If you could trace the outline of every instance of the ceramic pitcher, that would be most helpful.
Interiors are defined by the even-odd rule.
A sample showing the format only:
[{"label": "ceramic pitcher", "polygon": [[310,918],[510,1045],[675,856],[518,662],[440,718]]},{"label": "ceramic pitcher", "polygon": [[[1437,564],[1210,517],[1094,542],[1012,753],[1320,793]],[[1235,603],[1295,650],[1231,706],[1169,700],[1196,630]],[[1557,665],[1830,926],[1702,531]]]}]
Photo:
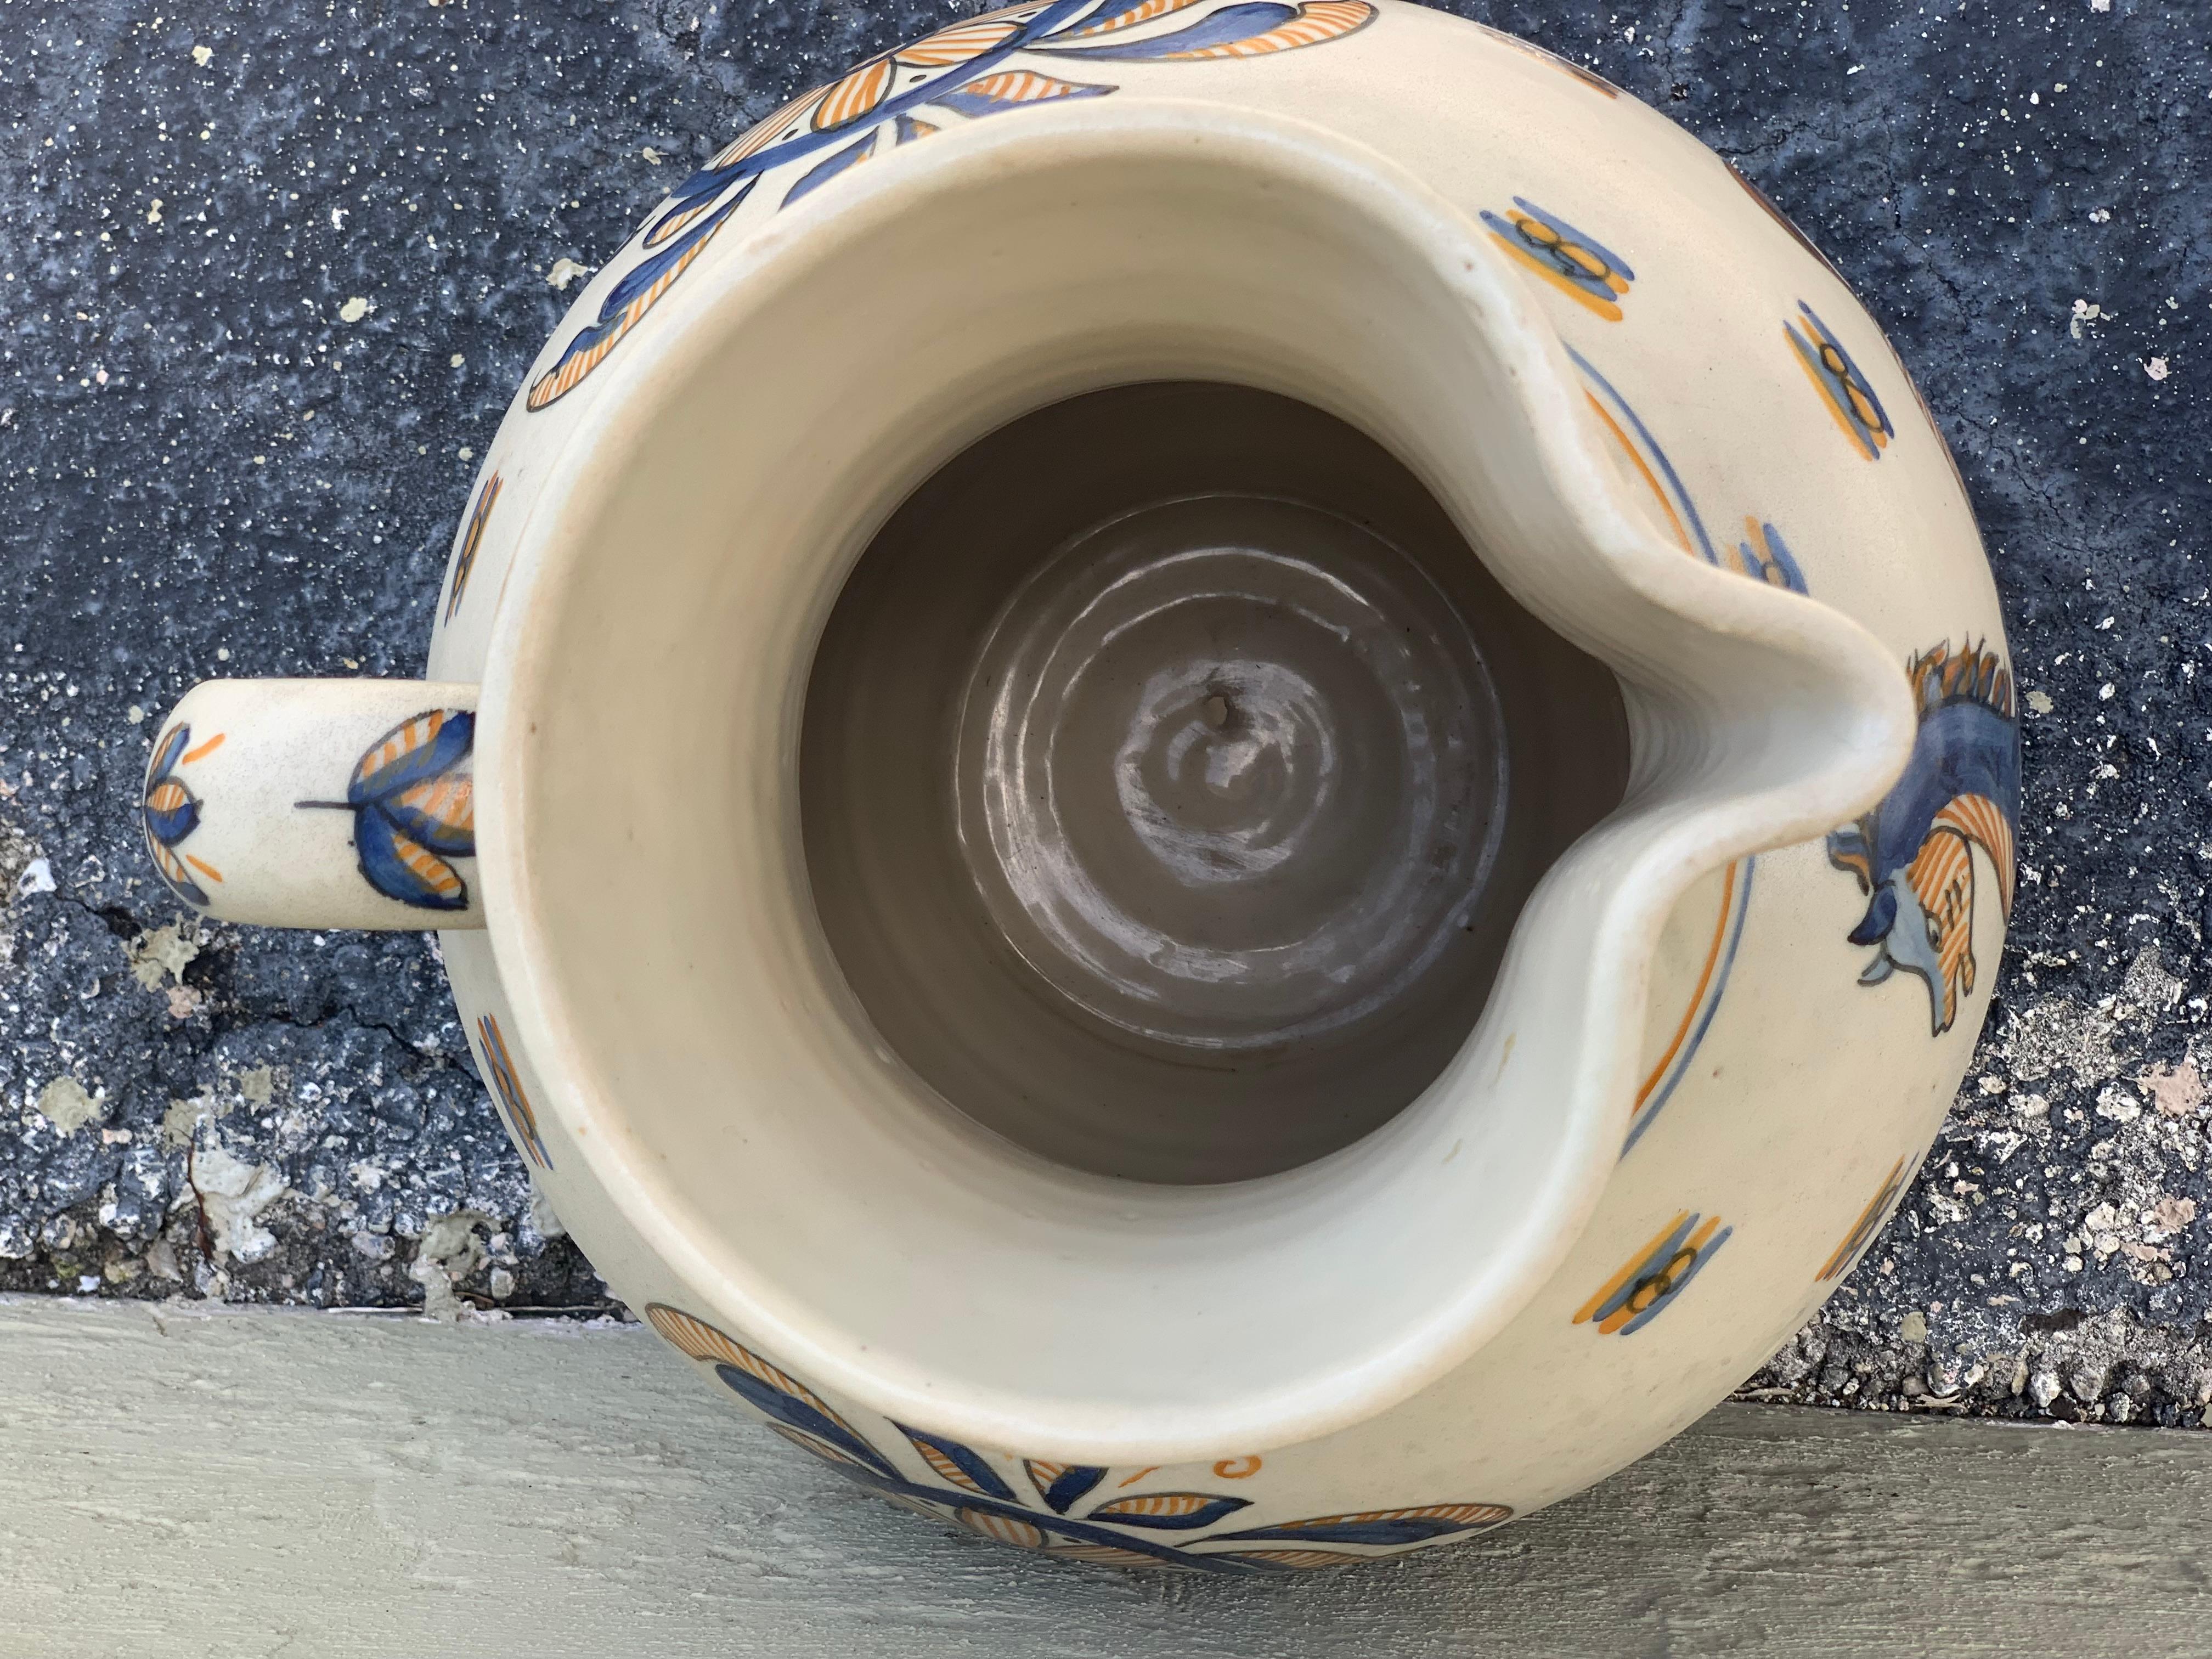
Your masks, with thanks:
[{"label": "ceramic pitcher", "polygon": [[228,922],[436,930],[478,1068],[536,1177],[611,1285],[702,1372],[802,1448],[907,1507],[1073,1559],[1239,1572],[1316,1566],[1465,1537],[1583,1486],[1680,1429],[1750,1372],[1838,1282],[1900,1195],[1971,1055],[2010,903],[2018,726],[1996,596],[1954,468],[1902,368],[1838,276],[1717,156],[1600,79],[1501,34],[1388,0],[1051,0],[963,21],[803,94],[711,158],[595,279],[531,370],[486,458],[438,599],[426,681],[210,681],[160,728],[144,800],[150,854],[180,900]]}]

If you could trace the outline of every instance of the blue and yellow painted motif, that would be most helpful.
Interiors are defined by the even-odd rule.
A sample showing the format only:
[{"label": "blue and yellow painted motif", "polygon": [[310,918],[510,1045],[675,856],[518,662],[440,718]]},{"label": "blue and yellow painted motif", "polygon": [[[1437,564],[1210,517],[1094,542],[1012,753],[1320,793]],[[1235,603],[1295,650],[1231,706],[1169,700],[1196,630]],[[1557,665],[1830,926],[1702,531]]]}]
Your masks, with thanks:
[{"label": "blue and yellow painted motif", "polygon": [[1862,1210],[1844,1238],[1827,1258],[1816,1276],[1817,1282],[1828,1283],[1842,1277],[1876,1235],[1890,1206],[1901,1192],[1906,1182],[1905,1160],[1900,1156],[1880,1188]]},{"label": "blue and yellow painted motif", "polygon": [[537,1167],[550,1170],[553,1166],[541,1135],[535,1114],[495,1018],[487,1015],[479,1018],[477,1029],[484,1079],[503,1113],[514,1138]]},{"label": "blue and yellow painted motif", "polygon": [[1900,781],[1870,813],[1827,837],[1831,863],[1854,874],[1869,899],[1864,915],[1848,937],[1852,944],[1878,947],[1859,982],[1880,984],[1900,969],[1925,981],[1930,997],[1931,1035],[1941,1035],[1954,1024],[1961,997],[1975,989],[1978,970],[1972,946],[1977,891],[1972,849],[1980,848],[1994,868],[2002,913],[2008,920],[2013,898],[2014,847],[2021,798],[2021,735],[2011,672],[1985,641],[1954,651],[1947,641],[1912,659],[1907,667],[1920,717],[1913,752]]},{"label": "blue and yellow painted motif", "polygon": [[[1568,354],[1584,380],[1589,404],[1633,476],[1647,488],[1670,537],[1685,553],[1752,580],[1802,593],[1808,590],[1804,571],[1775,525],[1753,515],[1743,519],[1743,537],[1732,544],[1717,540],[1664,447],[1627,398],[1589,360],[1570,346]],[[1678,1089],[1715,1018],[1733,969],[1747,915],[1756,860],[1746,858],[1728,871],[1713,933],[1694,990],[1664,1051],[1639,1086],[1623,1153],[1635,1146]]]},{"label": "blue and yellow painted motif", "polygon": [[1632,1334],[1671,1305],[1731,1236],[1734,1229],[1722,1226],[1720,1218],[1684,1210],[1677,1213],[1576,1313],[1573,1324],[1595,1323],[1599,1334]]},{"label": "blue and yellow painted motif", "polygon": [[1614,441],[1632,472],[1649,489],[1671,538],[1686,552],[1715,566],[1797,592],[1808,592],[1805,574],[1773,524],[1747,516],[1745,538],[1731,545],[1715,540],[1677,470],[1651,430],[1617,387],[1587,358],[1570,346],[1567,353],[1584,379],[1586,396],[1601,427]]},{"label": "blue and yellow painted motif", "polygon": [[298,808],[347,810],[354,813],[354,842],[362,876],[379,892],[407,906],[438,911],[458,911],[468,907],[467,884],[448,860],[474,855],[472,776],[466,765],[473,744],[474,714],[467,710],[443,709],[418,714],[386,733],[356,763],[343,802],[299,801]]},{"label": "blue and yellow painted motif", "polygon": [[1861,454],[1871,460],[1879,459],[1895,431],[1876,393],[1855,361],[1809,306],[1800,301],[1802,329],[1795,322],[1784,322],[1784,334],[1805,371],[1838,425]]},{"label": "blue and yellow painted motif", "polygon": [[1607,321],[1620,321],[1623,313],[1618,301],[1627,294],[1636,275],[1626,261],[1585,233],[1516,196],[1510,211],[1503,216],[1486,210],[1480,216],[1497,242],[1543,280]]},{"label": "blue and yellow painted motif", "polygon": [[581,382],[660,299],[771,171],[804,161],[811,163],[781,194],[776,209],[800,199],[861,162],[939,131],[945,120],[980,118],[1012,110],[1112,94],[1115,85],[1066,78],[1037,64],[1107,62],[1177,63],[1259,57],[1332,41],[1366,27],[1377,15],[1371,0],[1041,0],[970,17],[860,64],[835,82],[799,95],[717,154],[678,186],[641,238],[644,257],[607,290],[595,319],[570,339],[526,395],[528,410],[544,410]]},{"label": "blue and yellow painted motif", "polygon": [[1800,592],[1808,591],[1802,571],[1778,529],[1771,524],[1748,514],[1743,520],[1745,535],[1734,548],[1729,567],[1766,584]]},{"label": "blue and yellow painted motif", "polygon": [[471,509],[462,539],[454,557],[452,580],[443,620],[450,623],[459,609],[475,568],[490,516],[502,485],[501,476],[495,471],[486,479]]},{"label": "blue and yellow painted motif", "polygon": [[1684,1079],[1716,1016],[1735,961],[1747,914],[1756,860],[1748,856],[1729,866],[1724,873],[1722,895],[1710,941],[1696,984],[1668,1043],[1640,1085],[1622,1154],[1632,1149],[1663,1109]]},{"label": "blue and yellow painted motif", "polygon": [[[664,1304],[646,1308],[646,1318],[664,1338],[713,1372],[787,1438],[891,1501],[983,1535],[1063,1559],[1093,1563],[1248,1574],[1334,1565],[1486,1530],[1511,1518],[1510,1507],[1494,1504],[1448,1503],[1318,1516],[1222,1531],[1211,1530],[1255,1504],[1249,1498],[1207,1491],[1149,1490],[1118,1495],[1158,1471],[1140,1468],[1115,1482],[1110,1468],[988,1455],[946,1437],[896,1424],[918,1467],[905,1467],[800,1382],[708,1322]],[[1256,1474],[1261,1459],[1224,1459],[1213,1472],[1225,1480]],[[1014,1483],[1017,1472],[1041,1502],[1027,1503]]]},{"label": "blue and yellow painted motif", "polygon": [[221,746],[227,734],[219,732],[194,747],[189,725],[179,723],[168,730],[156,744],[149,764],[142,801],[142,823],[155,866],[163,881],[181,900],[204,908],[210,900],[197,878],[221,883],[222,873],[199,857],[179,851],[179,844],[192,834],[200,823],[202,802],[178,775],[177,768],[201,759]]}]

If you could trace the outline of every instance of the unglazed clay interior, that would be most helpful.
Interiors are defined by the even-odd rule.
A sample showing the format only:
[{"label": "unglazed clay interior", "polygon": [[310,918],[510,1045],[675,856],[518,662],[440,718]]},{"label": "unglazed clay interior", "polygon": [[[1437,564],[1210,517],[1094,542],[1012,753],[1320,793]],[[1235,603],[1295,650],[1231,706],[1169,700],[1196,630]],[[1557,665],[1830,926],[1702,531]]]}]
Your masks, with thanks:
[{"label": "unglazed clay interior", "polygon": [[1508,597],[1431,495],[1386,449],[1342,422],[1290,398],[1221,383],[1167,382],[1102,390],[1031,412],[971,445],[898,507],[847,579],[812,665],[800,750],[801,810],[811,890],[836,961],[878,1032],[947,1103],[1035,1153],[1098,1174],[1161,1183],[1234,1182],[1303,1164],[1359,1139],[1417,1097],[1468,1038],[1528,891],[1564,848],[1620,802],[1629,755],[1618,682]]}]

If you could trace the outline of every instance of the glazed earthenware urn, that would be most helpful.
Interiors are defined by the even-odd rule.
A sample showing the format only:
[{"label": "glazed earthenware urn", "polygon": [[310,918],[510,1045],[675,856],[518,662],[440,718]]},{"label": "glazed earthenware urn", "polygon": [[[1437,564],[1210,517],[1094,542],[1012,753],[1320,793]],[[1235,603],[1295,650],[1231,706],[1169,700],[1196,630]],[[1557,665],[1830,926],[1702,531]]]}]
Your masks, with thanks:
[{"label": "glazed earthenware urn", "polygon": [[1322,1566],[1463,1539],[1582,1488],[1681,1429],[1756,1367],[1834,1288],[1889,1215],[1966,1067],[2003,937],[2020,793],[2017,712],[1996,598],[1956,471],[1902,366],[1838,275],[1720,158],[1601,79],[1506,35],[1392,0],[1048,0],[970,17],[803,94],[711,157],[596,276],[518,389],[458,530],[422,680],[206,683],[159,729],[143,804],[151,858],[180,900],[240,924],[436,930],[477,1067],[538,1183],[608,1280],[702,1375],[792,1442],[896,1503],[999,1540],[1081,1561],[1248,1573]]}]

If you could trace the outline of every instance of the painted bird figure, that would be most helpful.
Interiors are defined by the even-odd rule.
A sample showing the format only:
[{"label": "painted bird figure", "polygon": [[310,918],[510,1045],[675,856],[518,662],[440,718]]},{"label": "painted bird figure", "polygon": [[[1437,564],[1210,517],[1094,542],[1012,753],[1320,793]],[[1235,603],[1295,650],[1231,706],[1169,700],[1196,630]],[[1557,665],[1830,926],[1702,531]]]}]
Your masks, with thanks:
[{"label": "painted bird figure", "polygon": [[1994,867],[2002,910],[2008,919],[2013,901],[2014,842],[2021,799],[2021,738],[2012,676],[1986,642],[1954,651],[1948,641],[1913,659],[1907,669],[1918,703],[1919,726],[1912,756],[1899,781],[1871,812],[1827,838],[1831,862],[1856,874],[1869,902],[1849,941],[1879,949],[1861,977],[1862,984],[1879,984],[1899,969],[1923,978],[1929,989],[1932,1033],[1939,1035],[1954,1024],[1960,1000],[1976,985],[1972,939],[1975,895],[1972,848],[1979,846]]}]

